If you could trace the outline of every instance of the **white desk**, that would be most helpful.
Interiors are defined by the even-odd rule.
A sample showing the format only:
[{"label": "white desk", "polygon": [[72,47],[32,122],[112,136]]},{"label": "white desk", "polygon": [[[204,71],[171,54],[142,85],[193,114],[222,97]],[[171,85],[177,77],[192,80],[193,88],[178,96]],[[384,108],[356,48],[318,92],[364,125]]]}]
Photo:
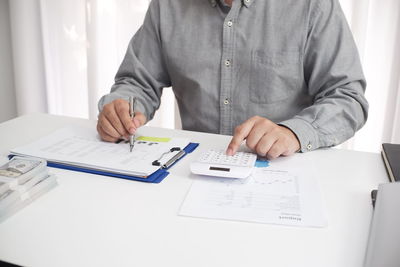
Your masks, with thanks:
[{"label": "white desk", "polygon": [[[188,164],[201,151],[209,148],[224,147],[229,143],[230,137],[193,132],[153,128],[158,135],[172,134],[187,137],[202,144],[193,154],[189,155],[171,169],[171,174],[160,184],[150,184],[56,169],[50,170],[58,176],[59,185],[0,225],[0,259],[21,265],[34,266],[182,266],[255,266],[353,267],[362,266],[369,230],[371,211],[370,191],[380,183],[387,181],[387,176],[379,154],[330,149],[295,155],[316,162],[322,192],[326,202],[329,224],[328,228],[299,228],[262,224],[180,217],[177,213],[192,182]],[[30,142],[54,130],[67,125],[82,125],[95,127],[95,121],[39,114],[22,117],[0,124],[0,155],[5,156],[11,148]]]}]

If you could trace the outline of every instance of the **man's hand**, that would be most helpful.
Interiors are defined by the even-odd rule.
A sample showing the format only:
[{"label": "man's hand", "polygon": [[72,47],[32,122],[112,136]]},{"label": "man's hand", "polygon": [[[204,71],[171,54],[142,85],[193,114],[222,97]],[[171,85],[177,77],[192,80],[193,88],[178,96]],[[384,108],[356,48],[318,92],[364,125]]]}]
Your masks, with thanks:
[{"label": "man's hand", "polygon": [[134,134],[138,128],[146,123],[146,117],[142,113],[135,111],[135,117],[131,120],[129,113],[129,103],[125,100],[121,99],[117,99],[110,103],[105,105],[102,111],[99,116],[97,126],[97,130],[102,140],[110,142],[115,142],[121,138],[129,139],[129,135]]},{"label": "man's hand", "polygon": [[237,127],[236,127],[234,135],[226,151],[227,155],[234,155],[244,139],[247,146],[258,154],[258,155],[272,159],[276,158],[282,155],[285,156],[291,155],[300,149],[300,144],[295,134],[288,128],[280,126],[265,118],[258,116],[256,116],[249,119],[245,122]]}]

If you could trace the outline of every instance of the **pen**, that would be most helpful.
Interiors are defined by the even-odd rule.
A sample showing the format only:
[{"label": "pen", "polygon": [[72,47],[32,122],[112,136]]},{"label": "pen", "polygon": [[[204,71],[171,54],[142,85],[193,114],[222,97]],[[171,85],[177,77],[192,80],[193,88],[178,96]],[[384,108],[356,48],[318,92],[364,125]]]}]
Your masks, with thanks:
[{"label": "pen", "polygon": [[375,204],[377,197],[378,190],[372,190],[371,193],[371,198],[373,207],[375,207]]},{"label": "pen", "polygon": [[[135,106],[136,98],[135,98],[131,96],[129,98],[129,111],[131,119],[133,119],[135,116]],[[135,139],[134,134],[131,134],[129,139],[130,147],[130,152],[132,152],[134,145]]]}]

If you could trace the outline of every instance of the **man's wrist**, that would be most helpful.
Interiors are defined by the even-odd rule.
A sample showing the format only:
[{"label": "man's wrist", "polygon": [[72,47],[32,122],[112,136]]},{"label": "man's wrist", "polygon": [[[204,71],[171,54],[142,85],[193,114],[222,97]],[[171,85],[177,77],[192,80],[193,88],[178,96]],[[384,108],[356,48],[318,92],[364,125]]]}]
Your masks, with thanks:
[{"label": "man's wrist", "polygon": [[299,152],[306,152],[314,150],[320,147],[317,132],[312,125],[308,122],[302,119],[298,118],[294,118],[278,123],[278,125],[283,126],[291,130],[299,141],[300,147]]}]

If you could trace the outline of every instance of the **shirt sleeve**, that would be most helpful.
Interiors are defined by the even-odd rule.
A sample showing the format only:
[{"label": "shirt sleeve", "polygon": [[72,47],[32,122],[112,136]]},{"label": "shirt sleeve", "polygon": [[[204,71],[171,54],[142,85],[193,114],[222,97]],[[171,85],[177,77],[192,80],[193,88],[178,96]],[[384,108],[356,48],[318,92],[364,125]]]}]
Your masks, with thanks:
[{"label": "shirt sleeve", "polygon": [[148,121],[153,118],[155,111],[160,107],[160,98],[164,87],[169,87],[171,83],[165,64],[164,58],[161,47],[160,24],[160,10],[158,0],[153,0],[150,4],[143,24],[131,40],[124,58],[118,71],[115,77],[115,82],[111,89],[111,92],[100,99],[98,105],[99,111],[101,111],[104,105],[113,101],[113,100],[122,98],[127,100],[129,96],[133,96],[137,98],[137,110],[145,114]]},{"label": "shirt sleeve", "polygon": [[352,34],[339,4],[337,0],[319,0],[314,2],[315,6],[311,12],[307,39],[303,58],[304,74],[309,93],[313,98],[313,105],[306,108],[292,118],[279,123],[293,131],[297,136],[301,145],[300,151],[304,152],[323,147],[333,146],[341,143],[353,136],[366,122],[368,111],[368,104],[364,95],[366,84],[356,46]]}]

